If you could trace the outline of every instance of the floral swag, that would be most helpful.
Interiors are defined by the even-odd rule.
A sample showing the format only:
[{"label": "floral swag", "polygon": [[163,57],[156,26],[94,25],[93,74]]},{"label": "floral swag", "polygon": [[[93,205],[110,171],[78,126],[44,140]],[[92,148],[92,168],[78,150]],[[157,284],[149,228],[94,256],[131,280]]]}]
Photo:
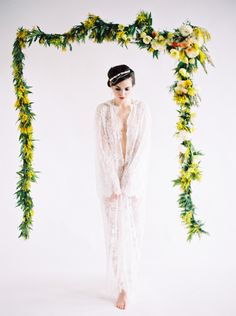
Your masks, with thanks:
[{"label": "floral swag", "polygon": [[34,212],[34,206],[30,191],[31,183],[37,181],[39,171],[35,171],[32,165],[34,145],[32,121],[35,117],[31,107],[32,103],[29,99],[30,87],[26,82],[23,75],[25,57],[22,49],[30,46],[34,41],[45,46],[53,46],[63,51],[72,50],[72,42],[84,42],[88,38],[97,43],[116,41],[118,44],[127,48],[129,44],[136,44],[140,49],[144,49],[151,53],[153,57],[158,59],[160,52],[166,52],[175,59],[177,64],[173,71],[176,76],[174,84],[168,90],[173,93],[173,99],[178,106],[178,121],[176,125],[177,130],[175,136],[181,139],[179,156],[180,170],[178,177],[173,182],[173,186],[179,185],[181,190],[178,201],[181,212],[180,216],[188,231],[187,241],[192,240],[192,236],[197,233],[200,238],[202,233],[209,234],[203,227],[203,223],[196,219],[195,206],[192,201],[191,195],[192,191],[191,184],[193,180],[200,180],[202,176],[199,157],[204,154],[195,149],[189,136],[194,130],[193,119],[197,113],[191,111],[193,106],[199,106],[200,97],[193,82],[192,75],[197,71],[200,64],[207,74],[206,62],[214,66],[205,44],[212,37],[205,28],[193,25],[188,20],[172,32],[166,30],[158,31],[153,29],[151,14],[140,10],[134,23],[127,26],[119,24],[105,22],[98,16],[89,14],[87,19],[63,34],[46,34],[37,26],[29,30],[23,27],[18,28],[12,51],[13,59],[12,65],[13,71],[13,80],[16,96],[15,109],[19,111],[18,126],[20,132],[19,139],[21,145],[20,150],[20,155],[22,162],[21,168],[17,173],[19,177],[15,193],[17,201],[16,207],[21,207],[23,214],[22,222],[18,227],[20,231],[19,237],[29,239],[29,233],[32,227]]}]

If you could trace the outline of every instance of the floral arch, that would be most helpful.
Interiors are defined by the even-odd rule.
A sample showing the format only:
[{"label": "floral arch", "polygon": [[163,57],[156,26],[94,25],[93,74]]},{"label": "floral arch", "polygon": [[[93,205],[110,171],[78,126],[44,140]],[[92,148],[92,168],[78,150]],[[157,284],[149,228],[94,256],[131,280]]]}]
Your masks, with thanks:
[{"label": "floral arch", "polygon": [[34,144],[32,120],[36,118],[31,106],[33,102],[29,101],[30,87],[26,82],[23,75],[25,55],[22,50],[36,42],[45,46],[53,46],[63,51],[72,50],[72,42],[84,42],[87,37],[97,44],[106,41],[115,41],[120,45],[128,48],[128,44],[134,44],[152,54],[153,58],[158,59],[160,51],[167,53],[177,61],[174,70],[176,81],[170,86],[170,90],[173,94],[173,99],[178,106],[179,119],[177,123],[175,136],[181,139],[179,156],[180,170],[178,177],[173,180],[173,186],[179,185],[181,191],[179,195],[178,204],[181,211],[180,216],[188,231],[187,241],[191,240],[195,233],[200,237],[202,233],[209,234],[203,227],[203,223],[196,219],[195,208],[191,196],[192,191],[190,183],[194,180],[200,180],[202,176],[199,164],[200,164],[199,156],[204,154],[195,149],[190,138],[191,133],[195,130],[192,118],[197,114],[192,111],[192,107],[199,106],[200,97],[193,83],[192,74],[198,70],[200,64],[207,74],[206,62],[214,66],[205,44],[211,37],[210,33],[204,28],[193,25],[188,21],[172,32],[166,30],[160,31],[153,29],[151,13],[140,11],[133,24],[126,25],[105,22],[98,16],[89,14],[87,19],[63,34],[46,34],[37,26],[29,30],[23,27],[18,28],[12,52],[13,58],[12,66],[13,70],[13,80],[16,96],[15,109],[19,111],[18,126],[20,132],[19,139],[21,145],[20,150],[20,155],[22,162],[21,169],[17,172],[19,179],[15,193],[17,201],[16,207],[21,207],[23,214],[22,222],[18,227],[20,231],[20,236],[28,240],[32,227],[34,212],[34,206],[30,190],[31,182],[36,182],[38,172],[33,169],[33,156]]}]

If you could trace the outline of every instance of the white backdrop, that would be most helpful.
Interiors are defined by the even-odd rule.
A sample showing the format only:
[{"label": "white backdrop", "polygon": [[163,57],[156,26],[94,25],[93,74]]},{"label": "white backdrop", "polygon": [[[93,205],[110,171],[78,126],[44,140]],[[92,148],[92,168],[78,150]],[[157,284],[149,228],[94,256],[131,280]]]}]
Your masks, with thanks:
[{"label": "white backdrop", "polygon": [[[135,97],[144,100],[150,107],[153,120],[151,169],[147,202],[147,222],[140,280],[139,295],[136,303],[126,310],[129,315],[172,315],[235,316],[236,308],[233,300],[236,287],[235,263],[236,221],[234,197],[235,164],[233,159],[235,154],[235,118],[234,75],[235,67],[234,54],[235,4],[234,0],[216,1],[123,1],[79,1],[71,0],[61,3],[57,1],[8,1],[0,2],[0,57],[1,162],[0,166],[1,178],[0,279],[0,298],[1,314],[5,316],[38,315],[113,315],[118,311],[111,301],[103,296],[105,264],[105,248],[99,201],[96,195],[93,154],[94,150],[93,127],[94,112],[97,104],[112,97],[112,93],[106,85],[106,73],[111,66],[124,63],[135,70],[137,83],[134,89]],[[176,106],[168,89],[175,79],[173,69],[177,63],[167,55],[161,54],[159,60],[153,59],[151,54],[132,45],[127,49],[112,43],[95,44],[89,40],[84,44],[73,44],[73,51],[64,53],[52,47],[48,48],[35,44],[25,50],[25,79],[32,89],[33,112],[37,115],[33,123],[35,143],[33,168],[40,171],[39,180],[31,188],[35,213],[33,227],[29,241],[18,238],[22,212],[16,205],[15,195],[17,178],[16,172],[20,167],[18,132],[17,125],[18,112],[14,110],[15,96],[12,80],[11,54],[17,28],[23,26],[30,29],[37,24],[45,33],[63,33],[87,18],[89,13],[99,15],[104,21],[125,24],[133,23],[140,9],[152,13],[154,30],[173,30],[189,19],[194,24],[207,28],[213,38],[207,45],[216,67],[207,66],[208,75],[200,68],[194,79],[199,89],[202,100],[199,108],[196,108],[196,132],[192,135],[193,145],[204,153],[201,164],[203,175],[202,181],[193,183],[193,201],[196,207],[196,218],[202,220],[210,236],[203,235],[200,240],[196,235],[190,244],[186,241],[187,231],[180,219],[178,205],[179,187],[172,187],[172,180],[179,176],[178,141],[174,136],[178,115]]]}]

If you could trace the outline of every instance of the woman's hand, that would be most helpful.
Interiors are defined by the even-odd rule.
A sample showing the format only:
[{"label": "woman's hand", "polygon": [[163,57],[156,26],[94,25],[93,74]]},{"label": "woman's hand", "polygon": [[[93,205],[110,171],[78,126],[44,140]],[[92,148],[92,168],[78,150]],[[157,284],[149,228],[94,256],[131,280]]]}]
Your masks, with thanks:
[{"label": "woman's hand", "polygon": [[119,198],[121,194],[117,194],[113,192],[112,195],[108,198],[108,202],[109,200],[110,202],[115,200]]}]

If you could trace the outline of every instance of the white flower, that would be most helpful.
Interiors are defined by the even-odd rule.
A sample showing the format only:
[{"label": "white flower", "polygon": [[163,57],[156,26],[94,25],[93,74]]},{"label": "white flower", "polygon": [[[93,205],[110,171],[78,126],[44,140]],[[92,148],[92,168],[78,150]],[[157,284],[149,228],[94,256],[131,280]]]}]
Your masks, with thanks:
[{"label": "white flower", "polygon": [[151,41],[151,46],[154,50],[158,50],[163,51],[165,49],[164,45],[160,44],[158,41],[154,40]]},{"label": "white flower", "polygon": [[152,38],[151,36],[146,35],[145,37],[144,35],[143,41],[145,44],[149,44],[151,42]]},{"label": "white flower", "polygon": [[177,82],[177,85],[174,89],[177,94],[180,93],[178,94],[185,93],[185,94],[189,91],[185,88],[184,84],[185,86],[185,81],[183,80],[181,80]]},{"label": "white flower", "polygon": [[186,78],[189,77],[189,73],[187,72],[185,68],[181,68],[180,67],[179,72],[182,76]]},{"label": "white flower", "polygon": [[182,36],[186,37],[187,36],[191,34],[193,30],[191,26],[189,25],[187,25],[183,24],[179,29],[180,32]]},{"label": "white flower", "polygon": [[151,42],[151,47],[155,50],[157,50],[159,45],[159,44],[154,38]]}]

